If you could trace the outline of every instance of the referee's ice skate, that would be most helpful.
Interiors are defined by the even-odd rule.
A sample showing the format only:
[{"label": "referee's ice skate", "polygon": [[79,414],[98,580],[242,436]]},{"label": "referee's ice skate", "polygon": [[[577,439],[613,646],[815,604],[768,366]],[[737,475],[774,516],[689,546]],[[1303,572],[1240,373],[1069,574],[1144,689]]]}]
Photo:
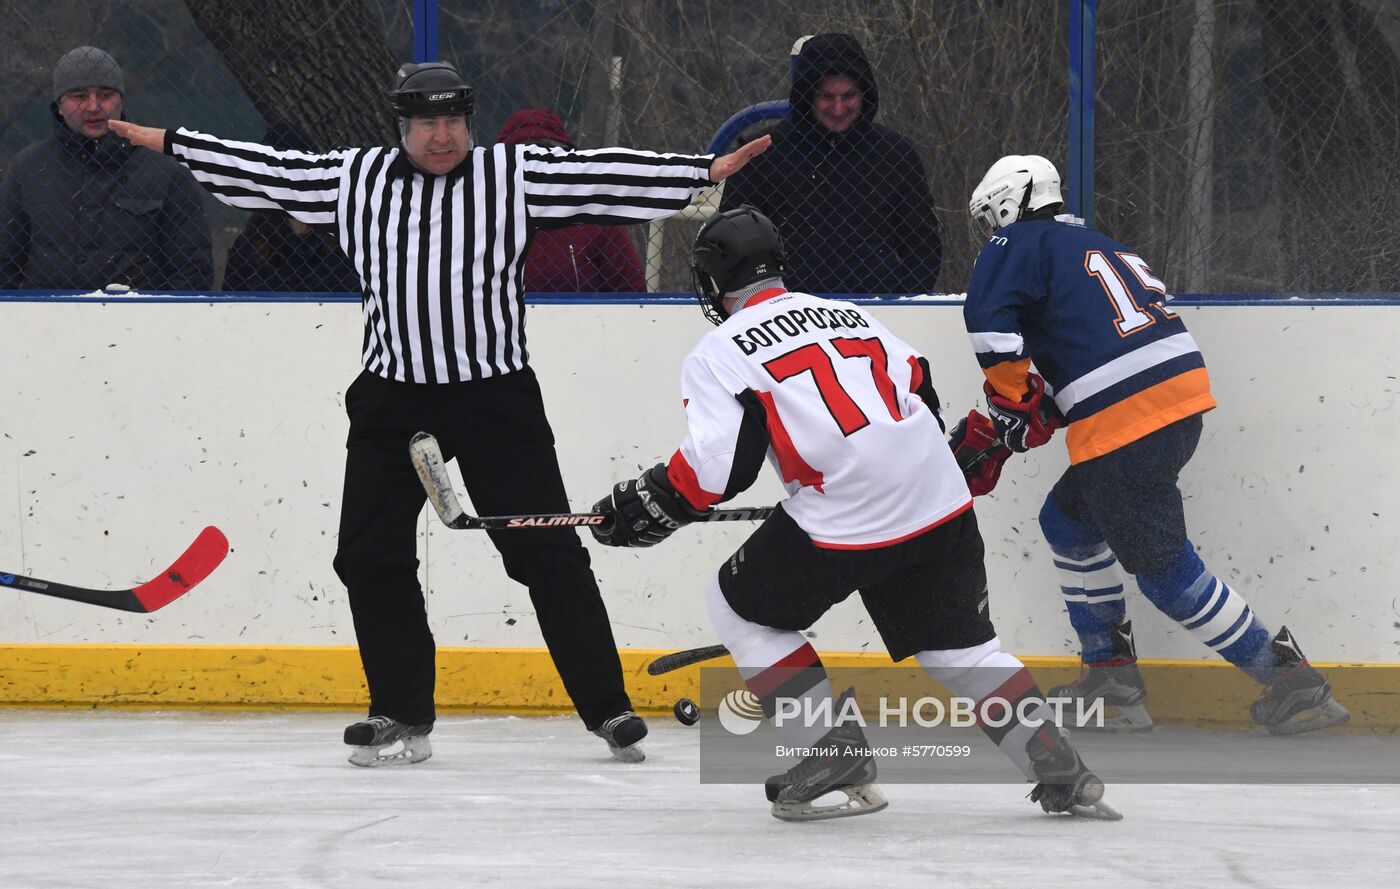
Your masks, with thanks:
[{"label": "referee's ice skate", "polygon": [[649,732],[644,720],[630,709],[607,720],[597,729],[592,732],[606,741],[613,757],[624,762],[635,763],[645,761],[645,753],[639,744]]},{"label": "referee's ice skate", "polygon": [[407,724],[385,716],[376,715],[347,727],[344,733],[344,742],[353,747],[348,760],[353,764],[364,767],[419,763],[431,757],[432,751],[428,736],[434,727],[432,722],[416,725]]}]

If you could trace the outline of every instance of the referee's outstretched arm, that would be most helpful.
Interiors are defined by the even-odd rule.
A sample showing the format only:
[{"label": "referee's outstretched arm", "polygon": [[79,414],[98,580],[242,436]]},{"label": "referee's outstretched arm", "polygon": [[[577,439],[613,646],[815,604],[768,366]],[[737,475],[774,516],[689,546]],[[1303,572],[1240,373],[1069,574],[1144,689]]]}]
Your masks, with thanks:
[{"label": "referee's outstretched arm", "polygon": [[772,140],[770,135],[763,135],[747,143],[732,153],[717,157],[710,166],[710,178],[717,182],[722,181],[742,169],[751,159],[764,152],[771,144]]},{"label": "referee's outstretched arm", "polygon": [[[710,167],[709,174],[712,181],[722,181],[740,170],[753,158],[765,151],[771,144],[771,135],[764,135],[749,142],[732,152],[715,158]],[[164,152],[166,129],[137,125],[125,120],[113,120],[109,122],[112,132],[136,145],[160,152]]]}]

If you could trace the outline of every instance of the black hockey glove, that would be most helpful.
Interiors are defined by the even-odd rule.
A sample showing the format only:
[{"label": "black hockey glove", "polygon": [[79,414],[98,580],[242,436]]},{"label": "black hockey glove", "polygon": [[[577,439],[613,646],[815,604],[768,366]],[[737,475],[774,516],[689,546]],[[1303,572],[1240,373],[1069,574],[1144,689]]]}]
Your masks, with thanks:
[{"label": "black hockey glove", "polygon": [[995,426],[991,420],[974,409],[956,425],[950,436],[948,443],[974,497],[990,493],[995,487],[1004,464],[1013,452],[998,440]]},{"label": "black hockey glove", "polygon": [[1053,432],[1063,424],[1063,419],[1053,401],[1045,398],[1044,380],[1038,375],[1030,373],[1028,381],[1029,392],[1021,401],[1017,402],[999,394],[989,381],[983,385],[989,413],[1001,442],[1012,451],[1022,453],[1045,444],[1052,438]]},{"label": "black hockey glove", "polygon": [[595,538],[604,545],[622,547],[650,547],[666,539],[682,526],[704,518],[709,511],[695,509],[675,489],[668,477],[665,463],[644,472],[638,479],[617,483],[610,495],[594,505],[593,512],[607,516],[601,524],[589,526]]}]

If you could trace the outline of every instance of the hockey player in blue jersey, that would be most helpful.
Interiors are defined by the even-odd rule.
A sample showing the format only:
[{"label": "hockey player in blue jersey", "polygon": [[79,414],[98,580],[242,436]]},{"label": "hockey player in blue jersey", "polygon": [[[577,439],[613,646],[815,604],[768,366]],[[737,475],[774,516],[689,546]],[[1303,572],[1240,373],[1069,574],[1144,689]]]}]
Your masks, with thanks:
[{"label": "hockey player in blue jersey", "polygon": [[1102,699],[1117,711],[1106,727],[1141,731],[1152,726],[1125,605],[1122,570],[1133,575],[1146,599],[1264,687],[1249,712],[1274,734],[1292,734],[1339,724],[1350,718],[1323,676],[1309,664],[1285,626],[1272,636],[1241,595],[1203,565],[1187,535],[1178,475],[1196,449],[1203,427],[1202,415],[1215,406],[1203,358],[1181,318],[1166,306],[1166,286],[1133,250],[1067,216],[1061,216],[1060,178],[1053,164],[1039,156],[1007,156],[996,162],[973,192],[968,212],[991,235],[974,265],[965,306],[965,322],[985,379],[986,402],[1002,443],[1017,453],[1047,443],[1057,425],[1065,424],[1070,466],[1047,495],[1038,520],[1054,557],[1071,622],[1080,639],[1085,670],[1078,682],[1051,690],[1050,696]]}]

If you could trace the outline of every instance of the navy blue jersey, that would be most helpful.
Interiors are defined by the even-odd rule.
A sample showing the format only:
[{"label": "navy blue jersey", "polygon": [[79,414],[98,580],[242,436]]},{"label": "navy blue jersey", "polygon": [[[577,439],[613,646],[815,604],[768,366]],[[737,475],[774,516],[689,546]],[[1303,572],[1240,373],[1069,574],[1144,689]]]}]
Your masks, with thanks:
[{"label": "navy blue jersey", "polygon": [[1045,379],[1069,425],[1066,439],[1072,464],[1105,454],[1178,420],[1215,407],[1203,358],[1180,317],[1165,306],[1166,285],[1154,276],[1146,263],[1126,246],[1065,217],[1017,222],[994,234],[976,258],[963,314],[972,343],[988,381],[1005,397],[1023,398],[1031,362]]}]

